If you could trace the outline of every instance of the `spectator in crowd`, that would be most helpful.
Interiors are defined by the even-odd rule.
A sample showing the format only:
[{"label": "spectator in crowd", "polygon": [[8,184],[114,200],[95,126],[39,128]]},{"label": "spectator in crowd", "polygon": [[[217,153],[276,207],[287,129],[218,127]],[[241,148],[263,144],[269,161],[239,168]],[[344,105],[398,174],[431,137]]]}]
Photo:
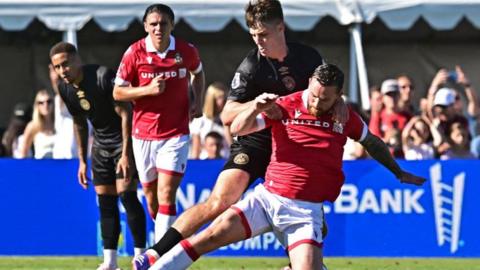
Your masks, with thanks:
[{"label": "spectator in crowd", "polygon": [[53,159],[71,159],[77,157],[77,145],[74,134],[73,119],[72,117],[60,96],[58,90],[58,84],[60,79],[58,75],[51,64],[49,64],[49,76],[52,88],[55,94],[54,97],[54,124],[56,137],[53,150]]},{"label": "spectator in crowd", "polygon": [[405,160],[414,160],[431,159],[435,158],[434,138],[436,138],[438,144],[439,140],[441,140],[440,134],[436,133],[434,128],[432,132],[430,129],[431,124],[429,119],[425,117],[419,116],[413,116],[410,120],[405,127],[402,132],[402,144]]},{"label": "spectator in crowd", "polygon": [[[201,116],[201,107],[204,94],[204,74],[199,54],[195,46],[172,35],[175,19],[174,13],[169,6],[162,4],[153,4],[146,8],[143,18],[144,28],[148,35],[132,44],[124,54],[117,73],[113,95],[115,100],[133,102],[133,122],[132,126],[133,148],[136,164],[150,214],[155,220],[155,239],[158,240],[173,223],[176,219],[176,193],[186,169],[189,147],[189,119]],[[195,97],[189,105],[189,84]]]},{"label": "spectator in crowd", "polygon": [[[350,138],[347,138],[347,140],[343,148],[344,150],[342,159],[345,160],[354,160],[366,157],[366,153],[364,148],[361,144],[354,140]],[[366,115],[363,112],[360,107],[357,103],[347,102],[347,106],[352,110],[358,114],[362,119],[366,119]],[[346,99],[345,97],[344,100]]]},{"label": "spectator in crowd", "polygon": [[206,153],[206,155],[203,159],[219,159],[224,158],[226,157],[222,156],[221,151],[224,145],[224,140],[223,136],[219,133],[215,131],[211,131],[205,136],[204,143],[204,147],[203,147]]},{"label": "spectator in crowd", "polygon": [[464,159],[475,158],[474,154],[470,150],[471,136],[469,132],[467,122],[463,121],[458,118],[454,118],[446,124],[446,140],[450,147],[439,157],[442,159]]},{"label": "spectator in crowd", "polygon": [[33,144],[34,150],[34,159],[53,158],[53,149],[55,138],[54,121],[53,100],[51,95],[46,90],[42,89],[37,92],[34,100],[32,120],[27,125],[23,134],[24,138],[20,148],[20,158],[27,158]]},{"label": "spectator in crowd", "polygon": [[383,108],[382,95],[380,87],[376,85],[373,86],[371,86],[369,91],[370,95],[370,110],[365,112],[367,117],[367,118],[363,119],[369,124],[372,114],[380,113]]},{"label": "spectator in crowd", "polygon": [[387,79],[382,84],[381,89],[383,108],[380,112],[372,111],[371,120],[370,118],[369,128],[373,134],[379,136],[389,147],[392,154],[397,158],[403,158],[403,152],[401,146],[401,131],[411,117],[410,113],[399,111],[398,102],[400,95],[399,88],[397,80],[393,79]]},{"label": "spectator in crowd", "polygon": [[[8,157],[19,158],[20,156],[20,144],[21,146],[24,138],[23,134],[26,127],[29,122],[30,122],[32,114],[32,107],[23,102],[15,104],[13,112],[8,124],[7,128],[4,133],[2,139],[2,144],[5,151],[4,156]],[[28,157],[31,153],[27,153]]]},{"label": "spectator in crowd", "polygon": [[219,149],[224,157],[228,156],[228,152],[232,139],[228,128],[224,127],[220,118],[220,114],[226,102],[226,93],[227,89],[225,85],[219,82],[214,82],[207,88],[205,98],[204,97],[203,113],[202,117],[194,119],[193,120],[190,125],[190,131],[192,143],[191,146],[191,159],[204,159],[208,156],[205,147],[205,140],[206,136],[209,132],[214,131],[222,135],[222,147]]},{"label": "spectator in crowd", "polygon": [[414,115],[416,110],[414,105],[413,104],[413,92],[415,88],[414,87],[412,79],[407,75],[403,74],[397,77],[397,80],[399,88],[400,96],[398,102],[398,109],[411,115]]}]

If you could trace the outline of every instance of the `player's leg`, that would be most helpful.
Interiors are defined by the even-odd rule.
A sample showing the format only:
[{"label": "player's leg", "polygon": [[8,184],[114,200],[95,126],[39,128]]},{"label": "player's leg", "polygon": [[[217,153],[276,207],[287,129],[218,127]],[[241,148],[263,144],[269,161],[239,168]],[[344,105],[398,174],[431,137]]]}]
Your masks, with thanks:
[{"label": "player's leg", "polygon": [[291,264],[293,270],[299,269],[303,269],[308,270],[308,269],[315,270],[323,270],[323,257],[322,248],[318,246],[307,243],[305,243],[297,246],[289,251],[289,256]]},{"label": "player's leg", "polygon": [[[238,201],[245,190],[251,183],[259,177],[264,177],[266,167],[269,161],[269,152],[246,148],[241,147],[232,147],[232,152],[217,180],[210,196],[206,201],[193,206],[180,215],[173,225],[157,243],[146,251],[144,255],[138,257],[138,261],[134,261],[134,270],[148,269],[149,265],[153,264],[158,257],[161,256],[183,239],[189,237],[194,233],[203,225],[215,218],[233,204]],[[255,157],[255,162],[252,162],[251,157]]]},{"label": "player's leg", "polygon": [[188,156],[188,148],[189,136],[187,135],[182,136],[156,142],[156,159],[155,161],[158,174],[157,190],[158,208],[155,223],[155,241],[157,242],[165,233],[176,220],[176,193],[185,172]]},{"label": "player's leg", "polygon": [[113,162],[110,157],[112,152],[94,147],[92,150],[92,160],[93,182],[98,199],[99,210],[100,214],[100,220],[101,234],[103,242],[103,246],[104,262],[99,266],[98,270],[113,270],[117,268],[117,253],[118,241],[120,233],[120,223],[117,192],[115,184],[115,168]]},{"label": "player's leg", "polygon": [[[116,173],[116,184],[117,192],[126,211],[127,220],[134,242],[134,255],[142,254],[145,250],[146,246],[146,218],[144,210],[140,201],[137,196],[138,176],[133,164],[130,167],[131,173],[129,182],[126,182],[122,172]],[[118,160],[122,154],[120,150],[116,158],[118,165]]]},{"label": "player's leg", "polygon": [[132,138],[132,146],[136,168],[138,175],[147,203],[147,207],[150,217],[154,220],[156,216],[158,210],[157,189],[157,173],[156,169],[155,158],[154,141],[150,141]]},{"label": "player's leg", "polygon": [[183,240],[163,256],[149,269],[153,270],[160,269],[185,269],[189,266],[202,255],[225,245],[249,238],[271,230],[271,227],[266,216],[262,210],[262,205],[254,192],[247,197],[224,212],[219,216],[204,230],[198,234],[186,240]]}]

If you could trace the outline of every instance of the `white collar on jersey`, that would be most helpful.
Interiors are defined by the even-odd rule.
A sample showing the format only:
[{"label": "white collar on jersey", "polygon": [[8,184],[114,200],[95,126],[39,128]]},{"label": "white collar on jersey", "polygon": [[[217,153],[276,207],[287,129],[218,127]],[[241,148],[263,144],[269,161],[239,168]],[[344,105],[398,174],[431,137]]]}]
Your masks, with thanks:
[{"label": "white collar on jersey", "polygon": [[307,89],[303,91],[302,96],[302,100],[304,105],[304,109],[305,107],[308,111],[308,100],[309,90]]},{"label": "white collar on jersey", "polygon": [[145,39],[146,49],[147,52],[155,52],[161,59],[165,58],[169,50],[175,50],[175,39],[171,34],[170,37],[170,42],[169,46],[164,52],[160,52],[154,47],[153,42],[149,34]]}]

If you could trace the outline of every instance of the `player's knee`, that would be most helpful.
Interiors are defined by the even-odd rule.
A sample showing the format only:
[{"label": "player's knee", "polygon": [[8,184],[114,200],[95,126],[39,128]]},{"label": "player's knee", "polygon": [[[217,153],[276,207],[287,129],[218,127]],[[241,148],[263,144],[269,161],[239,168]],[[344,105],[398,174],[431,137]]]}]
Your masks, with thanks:
[{"label": "player's knee", "polygon": [[119,193],[120,200],[127,211],[127,212],[134,211],[138,210],[141,205],[141,204],[137,196],[137,195],[136,191],[126,191]]},{"label": "player's knee", "polygon": [[105,215],[110,216],[117,211],[114,210],[118,210],[117,202],[118,200],[118,196],[116,195],[112,195],[100,194],[99,193],[98,198],[99,207],[101,215]]},{"label": "player's knee", "polygon": [[210,212],[216,215],[218,215],[225,211],[227,209],[233,204],[228,201],[229,200],[224,200],[223,198],[219,197],[212,197],[208,199],[206,203],[208,206]]}]

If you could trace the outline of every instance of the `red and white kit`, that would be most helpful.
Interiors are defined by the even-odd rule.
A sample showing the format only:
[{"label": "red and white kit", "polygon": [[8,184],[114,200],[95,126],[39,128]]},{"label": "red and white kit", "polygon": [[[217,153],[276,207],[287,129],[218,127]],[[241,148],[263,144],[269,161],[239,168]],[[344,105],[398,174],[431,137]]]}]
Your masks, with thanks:
[{"label": "red and white kit", "polygon": [[[141,183],[145,184],[156,179],[156,173],[152,172],[155,168],[159,171],[183,174],[188,156],[188,142],[189,104],[188,91],[190,72],[196,74],[203,69],[197,49],[191,44],[170,35],[170,43],[168,49],[164,52],[159,52],[154,48],[151,38],[147,36],[133,44],[125,52],[119,67],[115,81],[116,85],[137,87],[148,85],[154,77],[161,76],[166,79],[166,89],[161,95],[142,97],[134,101],[132,135],[134,139],[133,146]],[[160,153],[174,151],[169,161],[161,160]],[[169,146],[170,150],[160,150],[165,146]],[[173,138],[179,145],[174,146]]]}]

